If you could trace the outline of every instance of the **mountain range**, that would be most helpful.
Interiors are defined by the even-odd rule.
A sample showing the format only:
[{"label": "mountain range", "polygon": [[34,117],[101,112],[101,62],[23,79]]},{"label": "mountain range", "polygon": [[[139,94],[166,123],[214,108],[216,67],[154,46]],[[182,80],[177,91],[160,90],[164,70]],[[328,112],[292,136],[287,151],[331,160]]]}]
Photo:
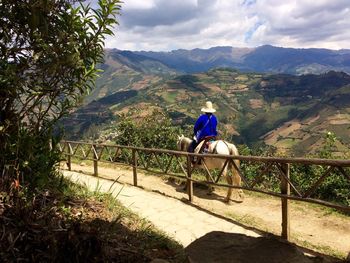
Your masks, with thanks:
[{"label": "mountain range", "polygon": [[[320,49],[286,49],[269,46],[263,46],[255,49],[239,49],[227,47],[218,47],[205,50],[180,50],[169,52],[137,52],[114,50],[106,50],[104,63],[99,66],[104,72],[96,83],[96,87],[79,108],[63,121],[67,131],[67,137],[74,139],[97,136],[105,140],[113,140],[113,136],[118,119],[122,114],[144,116],[155,110],[165,111],[172,118],[174,125],[179,125],[185,128],[193,124],[206,100],[211,100],[218,110],[219,129],[223,135],[236,143],[244,143],[251,146],[265,144],[276,147],[280,152],[301,156],[315,152],[323,145],[325,134],[329,131],[334,132],[339,139],[337,143],[337,152],[347,151],[350,140],[349,136],[350,118],[350,76],[345,72],[350,72],[350,50],[335,51]],[[318,74],[301,74],[301,69],[316,70]]]},{"label": "mountain range", "polygon": [[142,56],[155,59],[172,68],[185,73],[197,73],[220,67],[226,67],[238,69],[242,71],[276,73],[303,74],[312,73],[317,74],[326,72],[330,70],[339,71],[350,73],[350,50],[308,49],[300,49],[276,47],[268,45],[253,48],[215,47],[209,49],[177,50],[166,52],[149,52],[141,51],[133,53]]}]

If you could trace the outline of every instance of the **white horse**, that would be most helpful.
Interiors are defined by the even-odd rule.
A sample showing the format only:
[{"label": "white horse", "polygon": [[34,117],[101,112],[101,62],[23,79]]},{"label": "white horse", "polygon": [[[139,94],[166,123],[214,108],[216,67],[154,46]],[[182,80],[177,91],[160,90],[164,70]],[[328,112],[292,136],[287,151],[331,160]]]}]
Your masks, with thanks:
[{"label": "white horse", "polygon": [[[222,140],[217,140],[210,144],[208,151],[208,153],[214,154],[235,155],[239,155],[238,151],[235,145]],[[240,164],[239,160],[234,160],[237,168],[233,165],[231,163],[224,168],[222,175],[226,177],[227,183],[230,185],[241,186],[241,178],[237,170]],[[226,160],[221,158],[205,157],[202,162],[202,164],[193,164],[197,167],[204,169],[206,169],[203,163],[203,161],[208,169],[218,169],[222,170],[225,164]],[[192,140],[189,138],[182,136],[178,137],[177,146],[178,150],[183,151],[188,151],[190,144],[191,146]],[[230,202],[233,189],[228,187],[227,197],[225,198],[225,202],[229,203]],[[244,195],[243,191],[240,188],[237,192],[240,199],[239,201],[243,201]],[[201,143],[196,147],[195,153],[198,153]],[[228,168],[232,171],[231,175],[228,174]],[[209,176],[206,172],[207,181],[209,181]]]}]

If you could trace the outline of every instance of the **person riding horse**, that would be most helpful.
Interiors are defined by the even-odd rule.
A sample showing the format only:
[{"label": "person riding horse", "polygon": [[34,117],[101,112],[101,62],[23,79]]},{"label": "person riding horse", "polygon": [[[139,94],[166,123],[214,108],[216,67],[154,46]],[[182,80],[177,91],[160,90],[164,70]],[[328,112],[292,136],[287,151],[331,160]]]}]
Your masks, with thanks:
[{"label": "person riding horse", "polygon": [[[205,174],[207,182],[214,181],[209,172],[210,169],[217,169],[221,171],[215,182],[217,183],[221,176],[222,177],[226,178],[228,184],[232,186],[241,186],[241,179],[239,171],[240,163],[238,159],[232,159],[228,161],[230,159],[216,158],[205,154],[198,158],[197,159],[197,154],[202,152],[204,146],[206,150],[203,152],[212,154],[238,156],[239,153],[235,145],[229,142],[222,140],[216,140],[216,136],[218,135],[217,128],[217,118],[213,113],[217,111],[213,107],[212,102],[207,101],[205,107],[200,110],[204,113],[197,120],[194,126],[194,140],[183,135],[178,137],[177,146],[178,151],[195,152],[196,156],[190,155],[191,163],[186,165],[192,165],[193,168],[205,169],[206,173]],[[233,191],[237,192],[238,202],[242,202],[244,197],[243,191],[229,187],[227,191],[227,195],[224,202],[230,203],[231,198]],[[201,143],[203,141],[201,149],[197,149]],[[208,192],[212,193],[212,186]]]},{"label": "person riding horse", "polygon": [[214,140],[218,133],[217,132],[217,119],[215,115],[213,113],[217,111],[213,108],[212,102],[208,101],[207,100],[205,107],[200,110],[204,113],[197,120],[194,126],[194,139],[192,143],[189,148],[189,152],[194,152],[195,148],[198,146],[201,141],[206,140]]}]

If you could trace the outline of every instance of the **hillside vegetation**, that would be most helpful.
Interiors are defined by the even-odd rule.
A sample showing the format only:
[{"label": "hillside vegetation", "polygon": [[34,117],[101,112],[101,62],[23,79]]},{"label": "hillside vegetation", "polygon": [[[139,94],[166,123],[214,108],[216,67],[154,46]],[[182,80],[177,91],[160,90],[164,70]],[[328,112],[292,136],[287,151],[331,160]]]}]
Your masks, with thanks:
[{"label": "hillside vegetation", "polygon": [[[336,150],[340,154],[347,151],[350,140],[348,133],[350,125],[350,76],[345,73],[332,71],[318,75],[311,74],[298,76],[285,74],[244,73],[237,70],[226,68],[214,69],[207,72],[191,74],[179,74],[156,61],[146,59],[142,56],[136,55],[132,60],[120,57],[121,53],[108,52],[106,62],[101,66],[106,69],[98,83],[95,93],[91,94],[85,103],[64,122],[67,132],[67,137],[72,139],[97,138],[102,134],[105,141],[113,138],[109,135],[116,132],[116,124],[122,115],[147,116],[155,110],[164,112],[170,116],[174,125],[183,128],[188,135],[195,120],[199,116],[201,108],[206,100],[211,100],[218,110],[220,136],[239,144],[246,144],[253,147],[264,144],[276,147],[280,153],[285,153],[301,156],[314,153],[323,145],[325,134],[332,131],[338,139]],[[128,79],[128,83],[120,81],[125,78]],[[139,77],[129,77],[133,74]],[[144,67],[145,60],[148,66]]]}]

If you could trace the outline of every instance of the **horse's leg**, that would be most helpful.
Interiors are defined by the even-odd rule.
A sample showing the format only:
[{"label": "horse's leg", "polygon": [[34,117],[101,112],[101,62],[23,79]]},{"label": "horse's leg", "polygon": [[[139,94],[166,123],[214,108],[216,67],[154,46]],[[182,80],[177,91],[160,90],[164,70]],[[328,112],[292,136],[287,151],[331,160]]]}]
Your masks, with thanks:
[{"label": "horse's leg", "polygon": [[[214,191],[214,187],[210,185],[206,186],[208,187],[208,190],[207,195],[212,195],[212,194]],[[206,173],[206,178],[207,182],[210,182],[211,180],[210,176],[207,174],[207,171]]]},{"label": "horse's leg", "polygon": [[[214,191],[214,187],[210,185],[206,186],[208,187],[208,190],[207,195],[212,195],[212,194]],[[207,182],[211,182],[211,179],[208,173],[204,167],[203,167],[205,171],[206,180]],[[202,158],[202,162],[205,162],[204,158],[203,160]]]},{"label": "horse's leg", "polygon": [[[241,186],[241,178],[236,168],[234,167],[233,166],[232,173],[232,177],[233,185],[237,186]],[[242,189],[238,189],[237,191],[239,199],[243,202],[244,197],[244,193]],[[239,167],[239,161],[235,161],[237,167]]]},{"label": "horse's leg", "polygon": [[[227,169],[226,168],[223,174],[226,178],[226,180],[228,184],[229,185],[233,185],[233,180],[231,176],[227,173]],[[230,203],[231,198],[233,189],[232,188],[228,188],[228,190],[226,198],[223,200],[227,203]]]},{"label": "horse's leg", "polygon": [[185,181],[183,188],[181,189],[186,192],[187,192],[187,190],[188,184],[186,179],[186,183]]},{"label": "horse's leg", "polygon": [[[215,190],[213,186],[209,185],[208,186],[208,190],[207,195],[212,195],[214,191]],[[207,175],[207,181],[211,179],[210,178],[209,179]]]}]

